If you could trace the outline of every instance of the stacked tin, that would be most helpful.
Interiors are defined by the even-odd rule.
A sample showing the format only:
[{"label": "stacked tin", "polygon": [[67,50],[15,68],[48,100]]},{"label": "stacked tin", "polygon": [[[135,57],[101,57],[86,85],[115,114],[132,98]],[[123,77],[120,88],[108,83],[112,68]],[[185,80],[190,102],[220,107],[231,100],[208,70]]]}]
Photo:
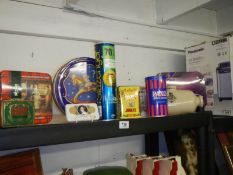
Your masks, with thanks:
[{"label": "stacked tin", "polygon": [[29,125],[38,124],[44,124],[49,122],[52,118],[52,83],[50,75],[46,73],[32,72],[19,71],[15,71],[3,70],[0,75],[0,90],[1,110],[1,114],[0,127],[12,127]]}]

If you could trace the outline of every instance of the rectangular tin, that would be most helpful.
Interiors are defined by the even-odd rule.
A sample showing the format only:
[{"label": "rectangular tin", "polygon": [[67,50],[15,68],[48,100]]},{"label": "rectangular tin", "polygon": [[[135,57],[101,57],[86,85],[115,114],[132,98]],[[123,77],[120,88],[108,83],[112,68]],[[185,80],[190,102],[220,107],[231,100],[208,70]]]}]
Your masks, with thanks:
[{"label": "rectangular tin", "polygon": [[1,110],[2,111],[1,116],[1,127],[5,128],[6,127],[15,127],[22,126],[33,125],[34,123],[34,119],[35,111],[33,103],[33,101],[20,101],[16,100],[10,101],[12,100],[8,100],[6,101],[2,101],[1,106],[2,107]]},{"label": "rectangular tin", "polygon": [[82,121],[88,121],[99,120],[100,117],[99,116],[97,105],[96,103],[84,103],[80,104],[67,104],[65,107],[65,112],[67,120],[72,122],[73,121],[77,121],[75,122]]},{"label": "rectangular tin", "polygon": [[13,71],[5,70],[1,72],[0,81],[1,79],[0,88],[1,92],[0,93],[1,94],[0,99],[1,101],[8,100],[9,100],[32,101],[35,109],[35,119],[34,123],[37,124],[41,124],[48,123],[52,118],[52,81],[50,75],[46,73],[31,72],[19,71]]},{"label": "rectangular tin", "polygon": [[118,87],[118,92],[119,105],[118,109],[120,118],[127,118],[140,117],[140,100],[139,95],[140,87],[138,86],[122,86]]},{"label": "rectangular tin", "polygon": [[114,44],[108,43],[100,43],[95,45],[96,68],[96,73],[97,79],[96,77],[97,85],[97,105],[99,109],[100,114],[104,120],[115,119],[116,117],[116,80],[115,59],[115,55]]}]

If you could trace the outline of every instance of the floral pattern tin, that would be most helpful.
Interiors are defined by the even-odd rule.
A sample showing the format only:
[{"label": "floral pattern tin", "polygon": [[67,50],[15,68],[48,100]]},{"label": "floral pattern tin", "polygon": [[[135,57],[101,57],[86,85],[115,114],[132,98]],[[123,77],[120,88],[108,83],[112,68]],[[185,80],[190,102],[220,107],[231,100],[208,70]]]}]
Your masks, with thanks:
[{"label": "floral pattern tin", "polygon": [[65,105],[68,104],[91,103],[96,103],[96,74],[95,59],[87,57],[80,57],[82,58],[77,58],[70,61],[60,68],[54,78],[54,88],[53,94],[55,102],[62,112],[65,112]]}]

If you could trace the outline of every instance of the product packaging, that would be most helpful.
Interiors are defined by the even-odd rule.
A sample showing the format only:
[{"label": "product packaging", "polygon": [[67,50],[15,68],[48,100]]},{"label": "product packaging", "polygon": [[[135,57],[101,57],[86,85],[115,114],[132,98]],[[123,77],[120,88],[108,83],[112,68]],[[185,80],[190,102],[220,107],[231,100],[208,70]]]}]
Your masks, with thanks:
[{"label": "product packaging", "polygon": [[194,71],[192,72],[164,72],[157,74],[157,76],[161,75],[166,77],[166,81],[167,89],[185,90],[189,90],[193,92],[195,94],[202,96],[204,101],[204,105],[207,103],[205,82],[204,77],[200,72]]},{"label": "product packaging", "polygon": [[146,84],[146,90],[147,108],[147,112],[149,116],[166,116],[168,113],[167,104],[166,85],[166,77],[161,75],[162,76],[153,76],[147,77],[145,78]]},{"label": "product packaging", "polygon": [[116,95],[116,80],[115,59],[115,53],[114,44],[110,43],[100,43],[95,45],[96,70],[97,88],[97,105],[99,109],[99,112],[102,117],[103,120],[108,120],[115,119],[116,117],[116,108],[117,104]]},{"label": "product packaging", "polygon": [[127,154],[126,157],[127,167],[133,175],[143,175],[143,161],[149,158],[148,157],[148,156],[144,154],[140,155],[135,155],[131,153]]},{"label": "product packaging", "polygon": [[35,111],[33,101],[28,101],[10,100],[5,100],[1,102],[1,114],[0,127],[4,127],[2,128],[9,127],[13,127],[24,126],[33,125],[34,123]]},{"label": "product packaging", "polygon": [[[46,73],[31,72],[19,71],[13,71],[5,70],[1,72],[0,79],[0,100],[6,105],[2,107],[2,114],[6,114],[6,107],[8,103],[9,105],[21,107],[27,103],[27,109],[30,111],[32,107],[28,101],[33,101],[34,110],[35,110],[34,124],[44,124],[50,122],[52,118],[52,96],[51,89],[52,83],[50,75]],[[15,101],[11,103],[9,101]],[[1,116],[4,118],[7,116]],[[4,101],[8,101],[8,102],[4,102]]]},{"label": "product packaging", "polygon": [[139,95],[140,101],[139,99],[140,103],[140,112],[142,117],[146,117],[147,115],[147,111],[146,96],[146,91],[145,87],[140,87]]},{"label": "product packaging", "polygon": [[183,90],[169,89],[167,90],[168,108],[168,114],[171,115],[176,115],[188,113],[197,111],[198,107],[201,108],[204,106],[203,98],[201,95],[197,95],[192,92],[193,91],[187,90]]},{"label": "product packaging", "polygon": [[96,74],[95,59],[87,57],[81,57],[69,61],[58,70],[54,78],[53,94],[54,100],[59,108],[64,114],[65,112],[65,106],[68,104],[91,103],[96,103]]},{"label": "product packaging", "polygon": [[212,110],[213,114],[220,115],[233,115],[232,92],[232,72],[231,70],[233,65],[232,61],[233,61],[233,37],[224,38],[208,42],[204,42],[198,45],[192,46],[186,48],[186,65],[187,71],[198,71],[203,74],[205,82],[207,98],[207,101],[205,109],[208,110]]},{"label": "product packaging", "polygon": [[157,76],[162,75],[162,76],[166,76],[167,94],[168,102],[168,114],[171,115],[182,114],[184,113],[195,112],[199,106],[201,110],[206,103],[207,103],[206,92],[204,77],[200,72],[195,71],[193,72],[163,72],[158,74]]},{"label": "product packaging", "polygon": [[149,159],[145,159],[143,162],[143,175],[186,175],[186,174],[181,164],[181,157],[179,156],[172,156],[170,157],[150,157]]},{"label": "product packaging", "polygon": [[140,91],[140,87],[138,86],[121,86],[117,88],[118,100],[118,109],[120,118],[131,118],[140,117],[140,99],[139,95]]},{"label": "product packaging", "polygon": [[74,122],[83,121],[89,121],[98,120],[100,118],[98,113],[98,109],[96,103],[83,103],[81,104],[67,104],[65,108],[67,110],[65,110],[67,121],[76,121]]}]

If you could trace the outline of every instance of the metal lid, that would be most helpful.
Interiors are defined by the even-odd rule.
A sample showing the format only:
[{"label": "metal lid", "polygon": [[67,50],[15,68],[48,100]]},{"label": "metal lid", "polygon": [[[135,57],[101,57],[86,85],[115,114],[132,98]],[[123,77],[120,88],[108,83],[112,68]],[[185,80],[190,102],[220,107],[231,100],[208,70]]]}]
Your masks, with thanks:
[{"label": "metal lid", "polygon": [[71,60],[60,68],[55,75],[53,85],[54,85],[53,90],[53,96],[56,103],[62,112],[65,112],[65,105],[67,104],[86,103],[96,103],[96,76],[95,59],[87,57],[82,57]]}]

